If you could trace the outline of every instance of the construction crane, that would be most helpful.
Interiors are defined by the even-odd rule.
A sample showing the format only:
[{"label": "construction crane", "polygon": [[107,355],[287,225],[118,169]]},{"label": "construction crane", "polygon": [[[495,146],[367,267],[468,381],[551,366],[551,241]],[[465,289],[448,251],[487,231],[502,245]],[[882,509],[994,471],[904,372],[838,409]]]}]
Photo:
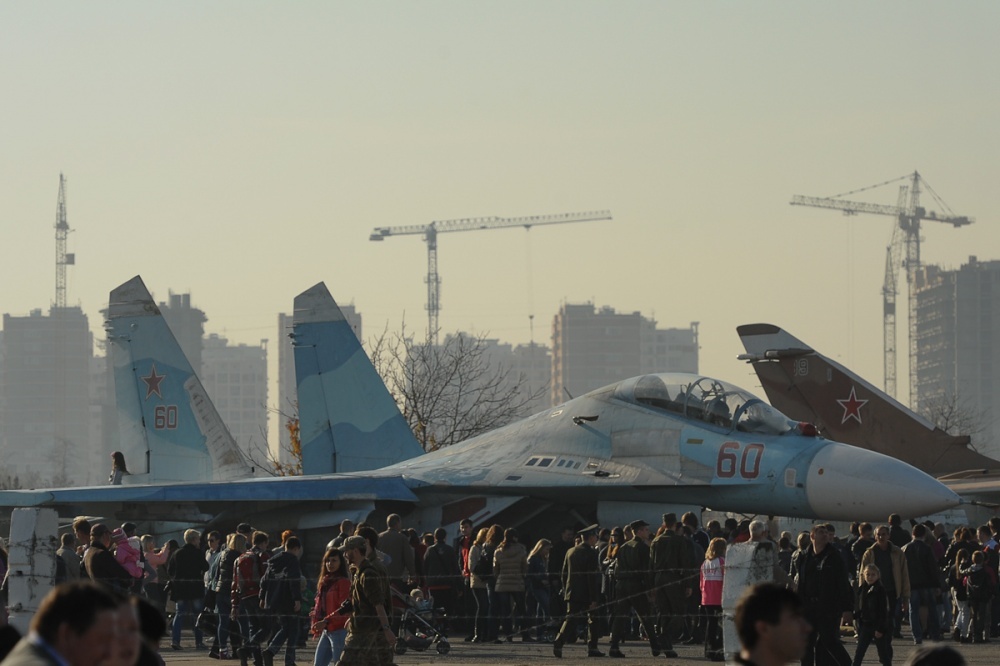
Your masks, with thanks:
[{"label": "construction crane", "polygon": [[66,266],[75,264],[75,255],[66,251],[67,238],[70,228],[67,221],[65,187],[65,179],[62,173],[60,174],[56,221],[55,225],[56,233],[56,279],[55,308],[66,308]]},{"label": "construction crane", "polygon": [[[973,218],[956,215],[916,171],[910,174],[885,182],[826,198],[795,195],[790,204],[841,210],[846,216],[864,213],[893,216],[897,220],[886,254],[885,276],[882,291],[883,295],[884,371],[886,393],[896,395],[896,304],[898,267],[902,266],[906,271],[908,290],[909,378],[909,398],[911,406],[918,406],[919,388],[917,380],[916,359],[917,332],[916,327],[916,277],[921,266],[920,249],[920,223],[925,220],[946,223],[958,228],[975,222]],[[908,181],[900,186],[897,205],[893,206],[844,200],[843,197],[895,183]],[[920,195],[925,189],[945,212],[928,211],[920,205]]]},{"label": "construction crane", "polygon": [[410,225],[375,228],[370,236],[370,241],[382,241],[389,236],[422,234],[427,245],[427,290],[428,334],[437,342],[440,306],[440,278],[438,272],[437,247],[437,237],[439,233],[496,229],[522,226],[526,229],[536,226],[604,220],[612,220],[610,210],[601,210],[579,213],[572,213],[509,218],[495,217],[484,217],[437,221],[424,225]]}]

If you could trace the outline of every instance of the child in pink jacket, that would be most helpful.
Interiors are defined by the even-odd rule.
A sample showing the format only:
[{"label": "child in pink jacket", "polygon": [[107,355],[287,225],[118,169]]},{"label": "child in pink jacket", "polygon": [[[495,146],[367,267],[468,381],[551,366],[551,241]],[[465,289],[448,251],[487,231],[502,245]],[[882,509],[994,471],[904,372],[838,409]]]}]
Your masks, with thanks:
[{"label": "child in pink jacket", "polygon": [[142,565],[140,561],[140,553],[137,545],[132,542],[121,528],[116,528],[112,533],[112,538],[115,544],[115,558],[128,572],[134,579],[142,580],[144,573]]}]

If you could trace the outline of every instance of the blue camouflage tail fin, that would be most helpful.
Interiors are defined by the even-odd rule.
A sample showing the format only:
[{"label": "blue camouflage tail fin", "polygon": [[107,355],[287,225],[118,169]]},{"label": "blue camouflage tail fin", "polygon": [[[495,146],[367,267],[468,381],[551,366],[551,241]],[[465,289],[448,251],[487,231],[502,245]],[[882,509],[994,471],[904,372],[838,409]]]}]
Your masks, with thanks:
[{"label": "blue camouflage tail fin", "polygon": [[351,327],[324,284],[319,283],[294,298],[293,337],[303,474],[316,474],[372,470],[421,455],[423,451],[365,352]]},{"label": "blue camouflage tail fin", "polygon": [[136,277],[111,291],[107,326],[109,353],[113,364],[115,391],[120,431],[120,449],[124,454],[131,474],[125,477],[124,483],[203,482],[247,478],[254,475],[254,468],[236,444],[140,277]]}]

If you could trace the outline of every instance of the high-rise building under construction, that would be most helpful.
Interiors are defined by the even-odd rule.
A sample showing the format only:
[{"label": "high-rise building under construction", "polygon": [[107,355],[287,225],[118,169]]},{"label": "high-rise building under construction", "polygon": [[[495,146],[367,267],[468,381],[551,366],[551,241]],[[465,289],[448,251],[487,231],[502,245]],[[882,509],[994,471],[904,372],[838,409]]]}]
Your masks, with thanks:
[{"label": "high-rise building under construction", "polygon": [[916,298],[917,366],[920,402],[912,407],[959,434],[971,434],[973,443],[981,452],[995,456],[1000,450],[1000,423],[995,414],[1000,401],[1000,261],[979,262],[974,256],[957,270],[945,270],[936,266],[925,266],[918,277]]}]

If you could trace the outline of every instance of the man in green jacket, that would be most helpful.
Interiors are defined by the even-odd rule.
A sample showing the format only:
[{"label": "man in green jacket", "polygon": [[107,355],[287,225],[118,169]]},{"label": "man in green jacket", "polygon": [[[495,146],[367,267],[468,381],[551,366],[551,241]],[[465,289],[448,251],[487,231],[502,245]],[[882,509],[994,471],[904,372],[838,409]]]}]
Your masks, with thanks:
[{"label": "man in green jacket", "polygon": [[577,533],[583,538],[583,542],[569,550],[564,561],[561,579],[564,592],[563,597],[567,605],[567,614],[564,622],[553,643],[553,654],[557,657],[562,658],[562,647],[566,641],[572,642],[576,640],[578,622],[586,615],[588,631],[588,657],[603,657],[604,653],[598,651],[598,634],[596,613],[600,594],[600,571],[597,552],[595,548],[598,538],[598,525],[594,524]]},{"label": "man in green jacket", "polygon": [[[637,520],[629,525],[634,535],[632,539],[619,547],[615,559],[615,618],[609,653],[611,657],[625,657],[619,647],[625,636],[627,625],[630,621],[632,608],[636,612],[643,630],[650,639],[650,646],[653,656],[658,656],[660,651],[651,619],[650,607],[653,576],[650,568],[649,525],[645,521]],[[676,653],[669,651],[667,655],[676,657]]]},{"label": "man in green jacket", "polygon": [[659,647],[670,656],[673,651],[671,637],[673,624],[678,621],[682,622],[686,598],[690,596],[697,581],[692,547],[683,535],[683,527],[674,513],[663,514],[663,532],[651,543],[650,563],[653,579],[659,618],[659,632],[658,639]]}]

